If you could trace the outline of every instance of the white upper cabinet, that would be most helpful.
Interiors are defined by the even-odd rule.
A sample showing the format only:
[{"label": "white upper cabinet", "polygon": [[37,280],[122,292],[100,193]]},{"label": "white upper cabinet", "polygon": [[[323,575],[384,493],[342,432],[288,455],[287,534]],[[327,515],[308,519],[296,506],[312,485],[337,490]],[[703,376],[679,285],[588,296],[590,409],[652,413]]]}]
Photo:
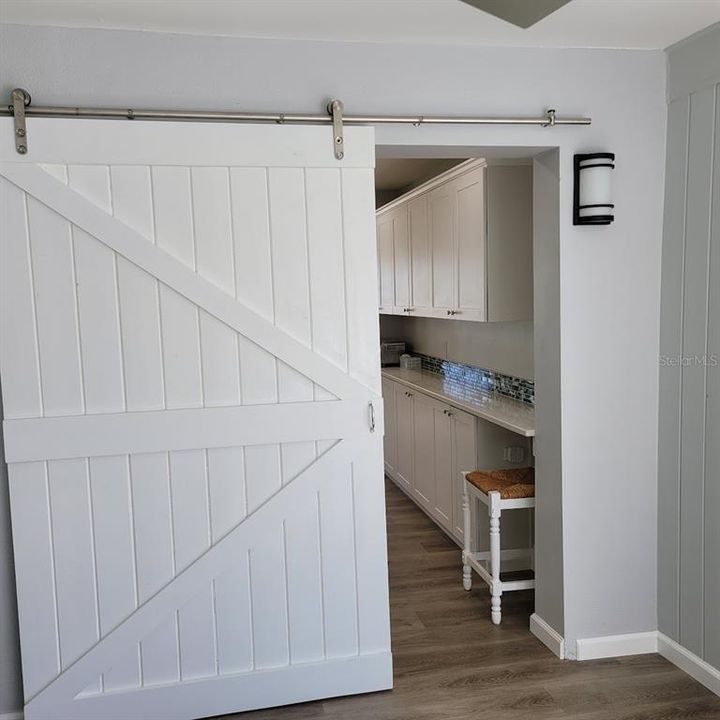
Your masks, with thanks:
[{"label": "white upper cabinet", "polygon": [[429,229],[428,224],[428,194],[423,194],[407,202],[407,213],[410,247],[411,296],[410,307],[410,313],[426,317],[432,310],[432,260]]},{"label": "white upper cabinet", "polygon": [[533,318],[532,215],[532,168],[528,165],[486,165],[485,160],[470,160],[439,176],[383,207],[377,213],[380,272],[380,313],[388,313],[486,322],[528,320]]},{"label": "white upper cabinet", "polygon": [[455,200],[453,183],[446,183],[428,193],[429,227],[431,249],[432,299],[432,307],[436,315],[447,314],[455,307],[455,276],[456,272],[455,251]]},{"label": "white upper cabinet", "polygon": [[393,313],[395,291],[394,286],[394,260],[393,237],[393,219],[391,213],[378,218],[377,227],[378,260],[379,294],[379,309],[381,313]]},{"label": "white upper cabinet", "polygon": [[485,321],[487,317],[486,308],[487,301],[485,199],[484,181],[486,168],[478,168],[462,176],[453,183],[454,187],[456,238],[454,276],[456,280],[454,308],[460,319]]},{"label": "white upper cabinet", "polygon": [[402,206],[391,213],[393,229],[393,239],[395,266],[394,268],[395,290],[394,307],[407,311],[411,304],[410,285],[410,252],[408,232],[408,215],[406,207]]}]

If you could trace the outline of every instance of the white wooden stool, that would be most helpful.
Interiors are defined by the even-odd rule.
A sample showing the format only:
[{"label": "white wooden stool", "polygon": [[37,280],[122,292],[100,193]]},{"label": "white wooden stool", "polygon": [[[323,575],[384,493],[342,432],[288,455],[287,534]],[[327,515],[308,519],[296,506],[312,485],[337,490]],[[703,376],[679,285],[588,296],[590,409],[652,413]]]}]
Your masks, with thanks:
[{"label": "white wooden stool", "polygon": [[[516,468],[462,472],[464,493],[463,498],[464,548],[462,555],[463,563],[463,588],[469,591],[472,586],[472,569],[490,586],[491,598],[491,616],[494,624],[501,624],[501,597],[503,592],[535,588],[535,579],[501,581],[501,559],[528,559],[528,569],[534,569],[534,548],[505,551],[501,551],[500,520],[502,511],[516,509],[535,508],[534,467]],[[485,552],[477,552],[477,515],[480,501],[487,506],[489,514],[490,550]]]}]

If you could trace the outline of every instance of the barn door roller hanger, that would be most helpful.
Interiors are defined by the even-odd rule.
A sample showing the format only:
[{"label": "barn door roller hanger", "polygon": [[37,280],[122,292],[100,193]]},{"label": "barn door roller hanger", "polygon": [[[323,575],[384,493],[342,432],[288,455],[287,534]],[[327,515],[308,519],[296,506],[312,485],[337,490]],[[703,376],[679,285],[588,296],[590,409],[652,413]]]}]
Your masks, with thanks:
[{"label": "barn door roller hanger", "polygon": [[561,125],[591,125],[591,119],[587,117],[557,117],[555,109],[548,109],[542,116],[433,116],[417,115],[403,116],[381,115],[344,115],[344,106],[340,100],[334,99],[327,104],[325,114],[298,114],[189,110],[168,110],[48,106],[32,106],[30,94],[21,88],[12,90],[12,103],[0,110],[0,115],[14,116],[15,147],[18,154],[27,154],[28,148],[26,117],[90,118],[103,119],[225,122],[314,124],[331,123],[333,152],[336,160],[343,160],[344,153],[343,125],[408,124],[416,126],[436,124],[459,125],[526,125],[546,127]]}]

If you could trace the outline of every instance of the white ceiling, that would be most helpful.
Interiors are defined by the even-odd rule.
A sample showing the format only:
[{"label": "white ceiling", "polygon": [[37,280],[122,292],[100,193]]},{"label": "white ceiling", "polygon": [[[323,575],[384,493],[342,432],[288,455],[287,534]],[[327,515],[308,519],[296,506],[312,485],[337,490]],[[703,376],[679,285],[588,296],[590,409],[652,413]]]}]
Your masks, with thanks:
[{"label": "white ceiling", "polygon": [[598,47],[660,49],[720,20],[720,0],[574,0],[528,29],[521,29],[457,0],[0,0],[0,21],[8,23],[142,30],[201,35],[350,41],[550,47]]}]

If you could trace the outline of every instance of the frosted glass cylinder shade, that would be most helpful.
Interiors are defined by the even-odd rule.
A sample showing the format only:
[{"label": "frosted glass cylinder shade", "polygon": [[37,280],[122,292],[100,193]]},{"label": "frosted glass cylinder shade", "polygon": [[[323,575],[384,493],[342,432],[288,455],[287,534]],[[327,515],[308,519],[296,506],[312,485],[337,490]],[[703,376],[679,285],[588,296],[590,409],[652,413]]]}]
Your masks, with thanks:
[{"label": "frosted glass cylinder shade", "polygon": [[612,177],[615,157],[614,153],[594,153],[574,155],[574,188],[573,225],[594,225],[609,224],[614,221],[614,207],[612,187]]}]

